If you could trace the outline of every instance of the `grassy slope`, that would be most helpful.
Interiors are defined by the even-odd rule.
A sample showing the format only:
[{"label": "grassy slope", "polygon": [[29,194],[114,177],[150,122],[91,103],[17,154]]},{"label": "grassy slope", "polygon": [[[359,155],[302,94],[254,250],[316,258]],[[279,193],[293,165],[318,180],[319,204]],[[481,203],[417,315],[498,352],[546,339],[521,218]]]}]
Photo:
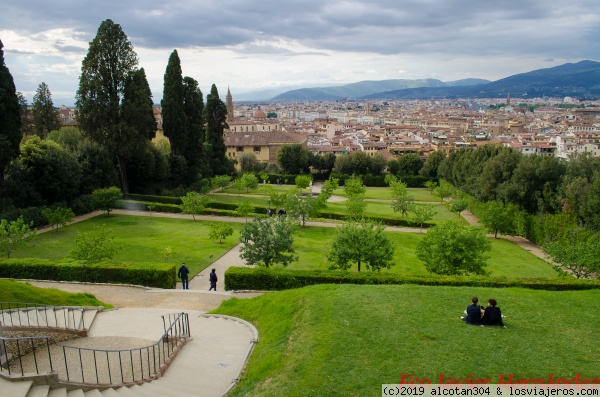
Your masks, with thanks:
[{"label": "grassy slope", "polygon": [[11,280],[4,280],[0,279],[0,302],[13,302],[42,303],[52,305],[93,306],[103,306],[108,309],[114,306],[103,303],[97,300],[94,295],[86,293],[81,293],[73,294],[50,288],[40,288],[32,286],[26,283],[22,283]]},{"label": "grassy slope", "polygon": [[[551,265],[509,241],[501,239],[491,239],[492,245],[492,250],[489,255],[487,270],[494,276],[518,277],[558,277],[558,273],[553,269]],[[299,261],[290,265],[289,269],[326,269],[330,265],[326,260],[335,232],[332,228],[307,227],[299,228],[295,236],[295,246],[299,257]],[[410,233],[399,233],[387,232],[388,237],[395,243],[396,248],[394,258],[396,265],[388,271],[395,273],[404,274],[424,275],[428,274],[423,264],[416,256],[416,246],[424,234]],[[356,264],[352,268],[356,270]]]},{"label": "grassy slope", "polygon": [[[600,329],[600,318],[593,309],[600,296],[600,291],[560,292],[508,289],[435,287],[408,285],[386,286],[323,285],[269,294],[250,300],[231,299],[214,312],[241,317],[253,323],[259,330],[260,341],[250,359],[250,364],[239,385],[230,396],[380,396],[382,383],[397,383],[402,373],[430,378],[434,384],[441,374],[457,378],[474,377],[492,377],[497,384],[499,374],[513,374],[518,377],[546,377],[550,374],[570,378],[579,373],[584,377],[597,377]],[[459,318],[473,294],[483,299],[494,297],[505,314],[507,328],[466,326]]]},{"label": "grassy slope", "polygon": [[73,247],[73,240],[77,232],[88,232],[93,230],[96,225],[104,225],[113,231],[116,242],[124,248],[117,253],[114,260],[118,262],[163,261],[160,252],[166,247],[171,247],[172,253],[168,261],[176,263],[185,262],[193,274],[198,273],[238,243],[239,230],[242,225],[237,223],[230,223],[234,230],[234,235],[227,238],[223,244],[217,244],[208,238],[209,230],[208,226],[210,222],[202,221],[195,222],[185,219],[115,215],[108,217],[103,215],[59,229],[58,233],[50,232],[44,233],[35,237],[33,246],[21,248],[13,253],[12,257],[39,257],[53,259],[63,259]]}]

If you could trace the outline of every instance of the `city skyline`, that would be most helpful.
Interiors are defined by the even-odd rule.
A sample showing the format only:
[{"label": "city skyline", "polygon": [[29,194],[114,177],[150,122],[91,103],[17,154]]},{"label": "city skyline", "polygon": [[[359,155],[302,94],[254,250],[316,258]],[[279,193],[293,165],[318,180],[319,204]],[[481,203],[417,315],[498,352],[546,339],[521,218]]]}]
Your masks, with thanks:
[{"label": "city skyline", "polygon": [[600,31],[600,13],[594,0],[576,0],[569,2],[535,0],[527,2],[466,3],[459,0],[397,1],[289,1],[281,4],[273,1],[252,2],[241,0],[217,2],[199,1],[175,2],[170,0],[158,1],[91,4],[69,0],[61,0],[49,3],[36,0],[24,0],[3,5],[4,10],[0,18],[0,38],[4,45],[5,61],[14,78],[17,90],[23,92],[30,102],[37,87],[42,81],[48,83],[56,105],[71,105],[77,89],[81,63],[101,21],[109,18],[122,26],[145,69],[156,103],[162,96],[163,76],[170,53],[176,48],[181,58],[183,73],[198,80],[205,96],[213,82],[217,86],[223,99],[229,86],[234,96],[250,91],[283,87],[288,89],[350,83],[365,80],[434,78],[445,81],[473,78],[496,80],[511,75],[585,59],[598,60],[600,45],[594,38]]}]

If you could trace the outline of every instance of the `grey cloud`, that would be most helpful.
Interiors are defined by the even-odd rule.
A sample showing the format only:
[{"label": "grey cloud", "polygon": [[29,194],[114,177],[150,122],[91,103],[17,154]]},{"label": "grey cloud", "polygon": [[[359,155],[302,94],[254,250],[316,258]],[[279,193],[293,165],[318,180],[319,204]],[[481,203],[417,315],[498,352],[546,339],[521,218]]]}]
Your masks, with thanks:
[{"label": "grey cloud", "polygon": [[87,42],[92,39],[101,21],[109,17],[121,25],[135,46],[163,49],[198,47],[240,46],[242,52],[254,50],[264,53],[279,53],[274,49],[263,49],[250,45],[256,40],[293,40],[317,51],[333,50],[387,54],[411,53],[484,54],[515,54],[566,57],[598,53],[599,46],[594,39],[600,32],[599,24],[584,30],[574,22],[581,16],[597,14],[597,0],[573,0],[568,2],[541,0],[470,1],[462,0],[389,0],[357,1],[321,0],[262,1],[232,0],[164,0],[101,2],[24,0],[5,5],[0,21],[4,28],[33,33],[53,27],[71,27],[86,34]]}]

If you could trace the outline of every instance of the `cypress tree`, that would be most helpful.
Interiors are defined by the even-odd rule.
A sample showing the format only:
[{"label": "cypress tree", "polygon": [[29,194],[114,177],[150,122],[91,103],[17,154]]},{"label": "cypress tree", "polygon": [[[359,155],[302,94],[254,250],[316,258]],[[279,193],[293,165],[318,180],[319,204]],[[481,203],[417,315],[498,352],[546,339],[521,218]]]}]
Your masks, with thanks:
[{"label": "cypress tree", "polygon": [[105,148],[118,160],[123,193],[128,193],[127,164],[133,153],[141,148],[145,142],[153,137],[156,129],[152,108],[151,92],[143,69],[137,70],[138,59],[131,44],[119,25],[109,19],[102,22],[83,62],[79,88],[77,93],[78,123],[86,135]]},{"label": "cypress tree", "polygon": [[161,102],[162,109],[163,127],[164,135],[169,139],[171,147],[171,155],[184,155],[187,143],[187,129],[186,116],[184,108],[184,90],[180,60],[176,49],[170,55],[164,76],[164,83],[163,98]]},{"label": "cypress tree", "polygon": [[19,147],[22,136],[21,129],[21,111],[14,81],[12,76],[4,61],[3,44],[0,40],[0,195],[2,191],[5,169],[13,159],[17,158],[19,154]]},{"label": "cypress tree", "polygon": [[211,92],[207,97],[207,103],[204,111],[206,126],[206,136],[205,141],[206,153],[206,157],[211,168],[209,176],[226,174],[230,172],[230,164],[225,156],[226,152],[223,135],[224,129],[229,128],[226,122],[227,114],[227,108],[225,103],[220,100],[216,86],[213,84],[211,88]]},{"label": "cypress tree", "polygon": [[54,107],[49,86],[43,81],[38,87],[33,99],[32,111],[35,133],[43,139],[52,131],[60,129],[61,123],[59,112]]},{"label": "cypress tree", "polygon": [[188,181],[191,185],[198,177],[198,173],[206,174],[203,152],[203,146],[205,138],[203,113],[204,109],[203,95],[198,86],[198,82],[194,79],[186,76],[183,80],[184,94],[184,109],[186,117],[187,133],[187,143],[184,155],[187,161],[188,169]]}]

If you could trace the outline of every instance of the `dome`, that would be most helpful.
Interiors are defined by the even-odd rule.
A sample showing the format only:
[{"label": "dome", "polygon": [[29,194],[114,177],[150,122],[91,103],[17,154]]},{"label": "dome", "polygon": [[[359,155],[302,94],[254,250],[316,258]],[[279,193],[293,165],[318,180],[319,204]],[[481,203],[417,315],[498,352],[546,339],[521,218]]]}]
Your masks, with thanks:
[{"label": "dome", "polygon": [[267,117],[265,113],[265,112],[260,109],[260,107],[259,105],[257,109],[253,111],[252,116],[253,119],[264,119]]}]

